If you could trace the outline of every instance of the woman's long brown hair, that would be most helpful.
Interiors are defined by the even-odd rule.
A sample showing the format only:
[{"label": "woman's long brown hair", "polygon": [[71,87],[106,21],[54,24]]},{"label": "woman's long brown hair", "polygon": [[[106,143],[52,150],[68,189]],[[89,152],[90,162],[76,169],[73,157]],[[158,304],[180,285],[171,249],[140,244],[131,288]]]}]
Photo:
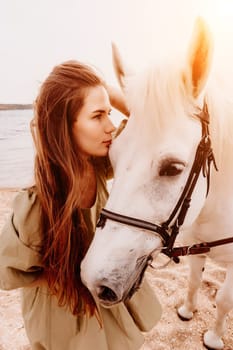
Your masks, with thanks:
[{"label": "woman's long brown hair", "polygon": [[73,123],[76,119],[80,110],[84,104],[84,100],[89,88],[104,84],[103,80],[90,67],[75,61],[70,61],[55,67],[42,86],[38,97],[35,103],[34,138],[36,147],[35,168],[35,177],[36,189],[41,205],[41,211],[42,243],[41,248],[42,262],[44,266],[44,272],[50,292],[57,297],[60,306],[68,306],[74,315],[82,313],[93,315],[96,310],[94,300],[86,287],[82,284],[80,276],[80,264],[88,248],[92,238],[92,232],[89,232],[80,209],[80,179],[85,175],[86,163],[79,152],[73,137],[72,130]]}]

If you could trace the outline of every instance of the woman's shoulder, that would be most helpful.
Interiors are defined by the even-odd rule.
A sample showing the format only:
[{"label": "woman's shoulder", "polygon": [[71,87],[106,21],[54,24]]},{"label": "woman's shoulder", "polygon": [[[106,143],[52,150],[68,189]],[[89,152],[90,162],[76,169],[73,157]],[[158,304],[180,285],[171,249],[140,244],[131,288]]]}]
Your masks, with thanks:
[{"label": "woman's shoulder", "polygon": [[15,215],[16,213],[18,218],[26,215],[27,216],[28,214],[33,212],[40,207],[38,198],[35,187],[31,187],[24,189],[20,190],[14,199],[13,204],[13,211]]},{"label": "woman's shoulder", "polygon": [[31,204],[35,202],[37,198],[36,188],[35,186],[31,186],[33,187],[24,188],[20,190],[19,191],[15,197],[14,200],[14,205],[24,205],[27,203],[31,203]]},{"label": "woman's shoulder", "polygon": [[[34,234],[38,237],[38,233],[40,229],[40,213],[41,207],[36,191],[36,187],[32,187],[25,189],[21,190],[16,196],[13,202],[13,223],[16,230],[20,233],[20,237],[25,243],[29,244],[31,243],[27,241],[34,236]],[[34,241],[34,237],[32,240]]]}]

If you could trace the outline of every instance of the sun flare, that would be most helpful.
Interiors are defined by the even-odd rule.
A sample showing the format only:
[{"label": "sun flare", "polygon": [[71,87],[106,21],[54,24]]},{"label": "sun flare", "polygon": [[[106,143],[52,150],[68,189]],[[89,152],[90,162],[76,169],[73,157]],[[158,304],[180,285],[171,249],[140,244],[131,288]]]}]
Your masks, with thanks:
[{"label": "sun flare", "polygon": [[230,31],[230,33],[233,33],[233,0],[205,0],[207,1],[203,1],[201,8],[201,13],[206,19],[209,23],[211,27],[212,28],[219,33],[226,30]]}]

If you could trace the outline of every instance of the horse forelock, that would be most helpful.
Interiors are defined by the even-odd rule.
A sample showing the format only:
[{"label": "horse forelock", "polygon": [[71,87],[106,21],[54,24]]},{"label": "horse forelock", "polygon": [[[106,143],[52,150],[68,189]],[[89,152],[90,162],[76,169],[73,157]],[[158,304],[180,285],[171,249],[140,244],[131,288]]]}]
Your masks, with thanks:
[{"label": "horse forelock", "polygon": [[186,94],[183,78],[182,64],[178,64],[176,65],[172,62],[163,64],[151,65],[141,73],[131,77],[127,81],[127,99],[131,113],[141,131],[142,130],[146,129],[147,135],[150,129],[151,133],[162,132],[170,125],[174,123],[179,118],[183,118],[187,115],[192,115],[197,112],[196,106],[193,103],[193,99]]},{"label": "horse forelock", "polygon": [[[219,164],[227,163],[231,162],[233,167],[233,154],[232,150],[233,144],[233,99],[229,82],[230,76],[223,76],[220,71],[218,75],[213,71],[210,75],[201,99],[195,101],[192,96],[188,95],[183,81],[184,63],[181,58],[176,61],[172,58],[171,62],[165,62],[150,66],[142,72],[134,76],[129,77],[127,81],[126,88],[127,99],[135,125],[140,132],[140,137],[150,137],[154,138],[155,133],[164,131],[170,125],[176,123],[177,118],[186,118],[198,113],[198,109],[203,107],[204,99],[206,100],[210,116],[210,126],[212,143]],[[221,156],[224,151],[224,157]]]}]

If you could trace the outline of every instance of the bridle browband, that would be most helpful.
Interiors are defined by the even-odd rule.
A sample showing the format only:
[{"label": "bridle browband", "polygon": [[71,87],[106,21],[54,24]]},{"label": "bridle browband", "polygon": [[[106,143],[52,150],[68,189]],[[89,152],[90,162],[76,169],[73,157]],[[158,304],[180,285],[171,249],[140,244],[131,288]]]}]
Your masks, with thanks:
[{"label": "bridle browband", "polygon": [[184,188],[175,207],[167,220],[161,224],[156,224],[135,218],[119,214],[106,209],[102,209],[97,226],[103,228],[107,219],[131,226],[151,231],[159,235],[163,242],[162,252],[171,258],[176,262],[180,262],[178,256],[193,254],[199,254],[208,252],[211,247],[219,245],[233,242],[233,237],[216,241],[197,244],[191,246],[177,247],[173,247],[181,226],[182,226],[191,202],[193,192],[200,174],[202,170],[203,175],[207,180],[207,189],[206,196],[208,195],[210,182],[210,167],[212,162],[217,172],[217,168],[211,144],[209,129],[209,115],[206,101],[203,108],[199,114],[194,115],[200,119],[202,127],[202,136],[197,148],[194,161]]}]

